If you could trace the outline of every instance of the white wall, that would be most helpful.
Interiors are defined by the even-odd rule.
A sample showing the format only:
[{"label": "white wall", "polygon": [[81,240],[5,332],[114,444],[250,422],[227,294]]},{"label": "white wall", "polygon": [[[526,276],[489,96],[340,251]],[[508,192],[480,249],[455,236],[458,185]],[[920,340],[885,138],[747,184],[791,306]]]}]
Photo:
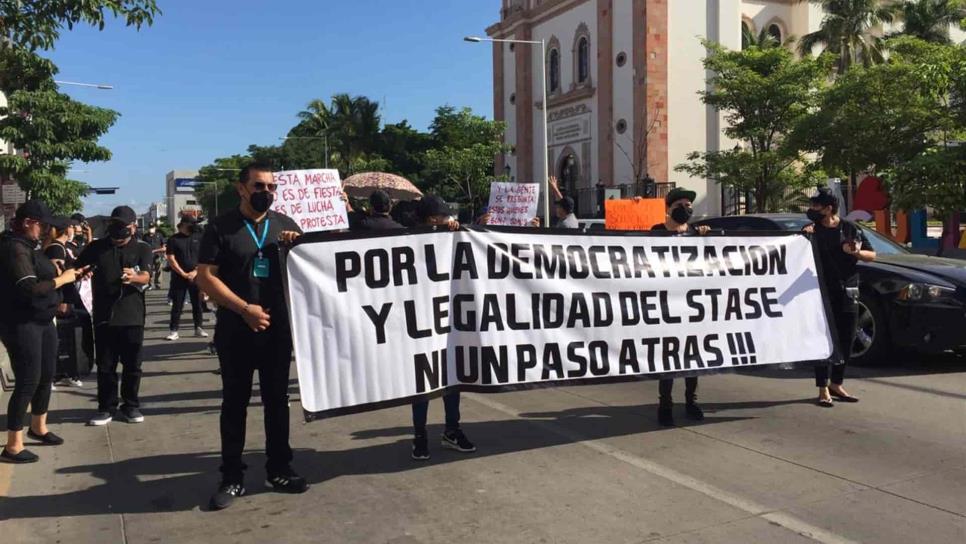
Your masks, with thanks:
[{"label": "white wall", "polygon": [[[597,24],[596,1],[590,1],[579,5],[534,27],[532,35],[533,40],[545,39],[549,42],[554,35],[560,43],[561,79],[560,83],[561,93],[567,93],[575,79],[573,47],[577,29],[582,23],[586,25],[590,36],[590,77],[594,86],[598,87],[597,75],[598,71],[597,52]],[[581,172],[590,167],[590,180],[595,183],[599,176],[599,170],[596,141],[598,130],[597,101],[595,97],[585,102],[589,110],[596,113],[591,118],[591,134],[593,138],[590,165],[580,153],[581,144],[571,144],[579,156]],[[533,118],[534,152],[533,173],[538,177],[543,167],[541,162],[546,160],[541,149],[542,141],[540,137],[542,112],[535,110]],[[534,55],[534,101],[541,101],[540,93],[539,52]],[[554,158],[553,169],[557,158],[563,147],[550,150]]]}]

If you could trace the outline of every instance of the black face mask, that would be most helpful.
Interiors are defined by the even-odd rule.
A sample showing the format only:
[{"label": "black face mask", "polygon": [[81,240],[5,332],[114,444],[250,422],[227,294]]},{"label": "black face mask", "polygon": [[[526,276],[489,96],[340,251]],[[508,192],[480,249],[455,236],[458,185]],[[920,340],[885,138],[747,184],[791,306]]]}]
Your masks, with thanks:
[{"label": "black face mask", "polygon": [[693,214],[693,209],[681,207],[677,207],[672,210],[670,215],[672,220],[679,224],[687,224],[691,218]]},{"label": "black face mask", "polygon": [[264,191],[255,192],[250,194],[249,201],[251,206],[254,211],[258,213],[264,213],[269,210],[274,200],[274,194]]},{"label": "black face mask", "polygon": [[130,237],[130,232],[127,225],[121,224],[111,224],[108,229],[109,237],[113,240],[122,241]]},{"label": "black face mask", "polygon": [[806,213],[807,218],[813,222],[817,223],[821,221],[825,218],[824,214],[817,210],[809,209]]}]

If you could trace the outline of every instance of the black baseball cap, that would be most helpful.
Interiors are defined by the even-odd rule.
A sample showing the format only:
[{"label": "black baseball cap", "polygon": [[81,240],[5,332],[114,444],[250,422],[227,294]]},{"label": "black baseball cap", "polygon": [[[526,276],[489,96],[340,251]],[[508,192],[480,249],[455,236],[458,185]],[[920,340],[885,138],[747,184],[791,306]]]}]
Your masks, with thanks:
[{"label": "black baseball cap", "polygon": [[424,220],[430,217],[437,216],[451,216],[454,212],[449,206],[441,197],[434,195],[426,195],[417,203],[417,214],[420,219]]},{"label": "black baseball cap", "polygon": [[687,199],[693,203],[697,196],[697,192],[681,188],[674,188],[666,195],[665,200],[666,205],[668,206],[677,201],[683,199]]},{"label": "black baseball cap", "polygon": [[369,201],[373,211],[380,213],[388,213],[391,208],[391,199],[388,193],[382,190],[376,189],[378,190],[373,191],[369,197]]},{"label": "black baseball cap", "polygon": [[575,209],[575,202],[573,198],[568,196],[565,196],[557,201],[556,205],[560,207],[568,213],[573,213]]},{"label": "black baseball cap", "polygon": [[126,224],[136,223],[137,219],[137,216],[133,209],[125,205],[114,208],[111,214],[111,220]]},{"label": "black baseball cap", "polygon": [[60,231],[66,230],[72,223],[69,217],[61,215],[52,216],[48,222],[49,225],[55,228]]},{"label": "black baseball cap", "polygon": [[25,202],[18,207],[15,213],[15,219],[19,220],[28,219],[35,220],[45,224],[49,224],[51,217],[50,210],[44,202],[38,199],[32,199]]}]

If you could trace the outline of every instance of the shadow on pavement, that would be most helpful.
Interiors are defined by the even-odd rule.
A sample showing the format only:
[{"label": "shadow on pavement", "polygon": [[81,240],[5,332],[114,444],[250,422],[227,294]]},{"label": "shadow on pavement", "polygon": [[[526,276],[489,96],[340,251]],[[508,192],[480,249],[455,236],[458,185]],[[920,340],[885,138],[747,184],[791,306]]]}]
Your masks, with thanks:
[{"label": "shadow on pavement", "polygon": [[[218,483],[219,455],[212,453],[188,453],[152,456],[107,463],[69,467],[58,470],[58,474],[87,474],[104,482],[87,489],[60,494],[0,498],[0,519],[167,512],[203,509]],[[476,453],[467,455],[441,450],[437,441],[431,441],[432,459],[423,463],[410,459],[410,427],[398,427],[353,433],[358,440],[399,436],[401,440],[335,451],[297,450],[294,465],[312,484],[321,484],[336,477],[397,473],[469,459],[542,449],[572,443],[567,438],[534,425],[534,419],[516,419],[465,424],[464,429],[480,448]],[[540,420],[562,426],[591,440],[638,435],[644,440],[660,428],[651,418],[642,416],[640,412],[653,413],[655,405],[623,407],[596,407],[591,410],[569,410],[552,414],[539,414]],[[264,456],[249,453],[244,460],[250,467],[247,481],[249,494],[260,492]],[[712,416],[703,421],[703,425],[739,420],[748,418],[718,418]],[[168,413],[191,412],[211,409],[172,407]],[[748,407],[763,407],[781,403],[747,403]],[[431,436],[442,430],[434,427]],[[441,403],[436,402],[436,408],[442,410]],[[250,442],[249,447],[261,447]]]}]

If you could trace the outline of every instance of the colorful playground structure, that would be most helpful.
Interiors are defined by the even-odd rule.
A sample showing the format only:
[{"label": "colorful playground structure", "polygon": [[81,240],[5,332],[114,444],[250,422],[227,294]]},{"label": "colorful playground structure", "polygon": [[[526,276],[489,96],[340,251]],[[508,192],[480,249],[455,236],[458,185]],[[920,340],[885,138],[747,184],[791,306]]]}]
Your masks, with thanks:
[{"label": "colorful playground structure", "polygon": [[893,226],[893,215],[889,207],[889,200],[881,180],[874,176],[868,176],[861,181],[855,195],[853,209],[865,211],[874,217],[876,231],[889,237],[901,244],[909,244],[913,250],[938,250],[941,245],[944,249],[966,249],[966,232],[961,231],[961,214],[955,214],[947,219],[942,231],[944,235],[940,237],[929,237],[927,211],[923,209],[910,212],[895,210]]}]

